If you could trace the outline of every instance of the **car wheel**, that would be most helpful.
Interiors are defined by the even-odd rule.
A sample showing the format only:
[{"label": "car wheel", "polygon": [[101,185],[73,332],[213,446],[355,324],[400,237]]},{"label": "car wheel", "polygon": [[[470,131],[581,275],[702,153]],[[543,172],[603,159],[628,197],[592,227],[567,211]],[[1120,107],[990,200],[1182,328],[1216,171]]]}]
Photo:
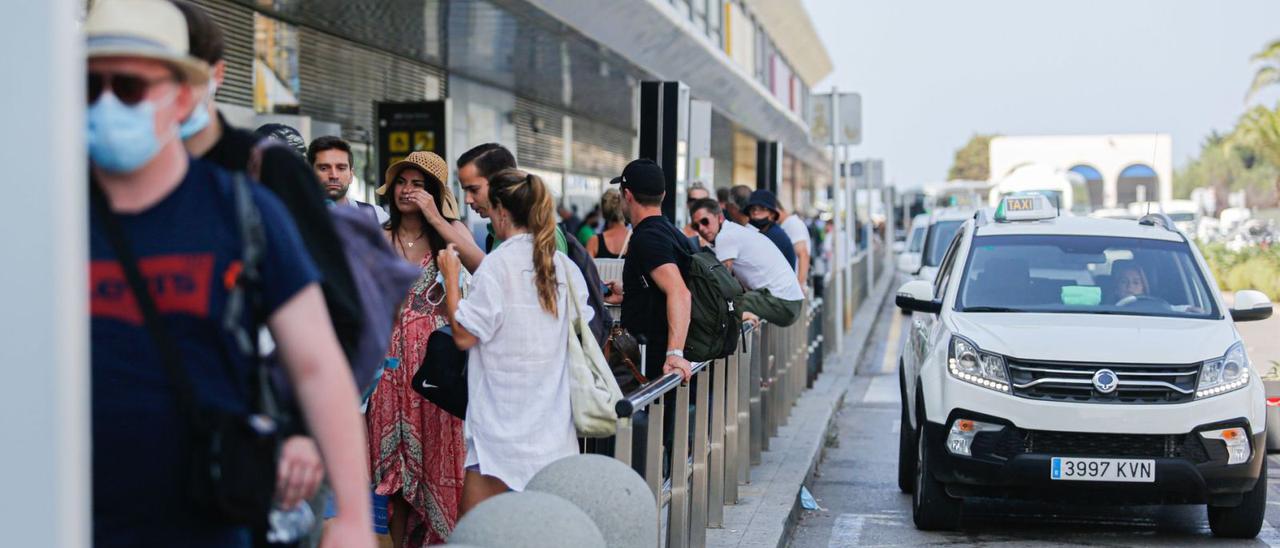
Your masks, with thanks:
[{"label": "car wheel", "polygon": [[905,385],[905,374],[901,367],[901,360],[899,366],[899,373],[901,400],[901,422],[899,430],[898,469],[898,485],[901,491],[908,494],[913,493],[915,484],[917,457],[916,453],[917,445],[914,432],[911,426],[907,401]]},{"label": "car wheel", "polygon": [[1265,518],[1267,491],[1267,460],[1264,455],[1259,478],[1252,489],[1244,494],[1240,505],[1233,507],[1222,507],[1208,506],[1207,510],[1209,525],[1215,537],[1248,539],[1256,537],[1260,531]]},{"label": "car wheel", "polygon": [[916,437],[917,466],[913,497],[913,520],[917,529],[928,531],[951,530],[958,527],[962,508],[962,500],[954,498],[947,494],[943,483],[934,478],[931,471],[929,453],[925,445],[925,437],[923,433],[924,421],[920,420],[921,432]]}]

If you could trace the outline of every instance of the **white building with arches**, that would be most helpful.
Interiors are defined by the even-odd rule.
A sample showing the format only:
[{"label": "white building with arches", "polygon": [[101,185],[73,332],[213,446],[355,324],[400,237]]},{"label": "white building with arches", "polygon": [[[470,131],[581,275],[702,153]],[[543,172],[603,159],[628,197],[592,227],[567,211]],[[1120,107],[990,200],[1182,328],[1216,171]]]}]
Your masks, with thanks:
[{"label": "white building with arches", "polygon": [[1133,202],[1156,201],[1167,203],[1172,199],[1172,141],[1169,134],[1150,134],[1005,136],[993,138],[990,144],[989,163],[991,180],[995,184],[1018,167],[1030,164],[1040,164],[1079,175],[1083,182],[1075,191],[1075,202],[1078,206],[1087,204],[1091,209],[1124,207]]}]

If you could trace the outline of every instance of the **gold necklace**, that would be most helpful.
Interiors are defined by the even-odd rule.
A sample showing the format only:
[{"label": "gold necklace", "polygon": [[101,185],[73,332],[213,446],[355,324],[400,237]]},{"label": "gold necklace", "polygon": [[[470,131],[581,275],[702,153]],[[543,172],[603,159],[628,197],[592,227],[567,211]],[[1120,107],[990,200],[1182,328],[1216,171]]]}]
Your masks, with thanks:
[{"label": "gold necklace", "polygon": [[[414,240],[409,241],[405,242],[409,248],[413,248],[415,244],[417,241],[422,239],[423,235],[419,234],[418,236],[414,238]],[[403,237],[400,241],[404,242]]]}]

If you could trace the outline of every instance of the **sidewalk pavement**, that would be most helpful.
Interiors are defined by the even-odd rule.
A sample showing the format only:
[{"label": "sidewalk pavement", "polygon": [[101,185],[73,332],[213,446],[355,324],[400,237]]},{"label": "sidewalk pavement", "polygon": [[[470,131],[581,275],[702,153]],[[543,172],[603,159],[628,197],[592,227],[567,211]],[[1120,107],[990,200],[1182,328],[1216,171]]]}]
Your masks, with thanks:
[{"label": "sidewalk pavement", "polygon": [[779,428],[778,435],[770,440],[770,450],[763,453],[761,464],[751,467],[749,484],[739,488],[739,504],[725,507],[724,528],[707,530],[707,546],[713,548],[781,548],[785,545],[800,510],[799,495],[801,487],[811,479],[822,454],[829,429],[836,411],[840,408],[853,379],[858,362],[867,348],[874,325],[887,298],[896,288],[896,274],[889,269],[854,316],[851,332],[845,337],[845,351],[826,359],[824,370],[812,387],[801,395],[792,409],[786,425]]}]

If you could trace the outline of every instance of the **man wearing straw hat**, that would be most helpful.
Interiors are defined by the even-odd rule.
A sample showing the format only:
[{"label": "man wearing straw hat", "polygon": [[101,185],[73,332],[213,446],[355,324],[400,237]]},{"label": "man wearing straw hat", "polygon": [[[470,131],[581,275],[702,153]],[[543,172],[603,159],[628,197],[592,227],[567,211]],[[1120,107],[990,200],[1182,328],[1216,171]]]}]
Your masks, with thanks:
[{"label": "man wearing straw hat", "polygon": [[[94,205],[90,215],[90,297],[92,356],[94,546],[249,546],[248,525],[196,502],[202,494],[190,467],[202,417],[247,417],[255,407],[244,388],[252,385],[256,360],[229,341],[224,321],[241,333],[256,326],[249,314],[225,316],[242,264],[232,176],[211,164],[188,158],[177,128],[194,108],[193,88],[207,85],[208,65],[188,56],[187,27],[181,12],[165,0],[104,0],[96,2],[86,21],[88,68],[88,142]],[[260,214],[263,239],[258,310],[271,330],[310,427],[321,446],[339,509],[323,545],[330,547],[373,547],[366,466],[354,385],[326,313],[314,268],[284,207],[264,189],[249,184],[251,200]]]}]

